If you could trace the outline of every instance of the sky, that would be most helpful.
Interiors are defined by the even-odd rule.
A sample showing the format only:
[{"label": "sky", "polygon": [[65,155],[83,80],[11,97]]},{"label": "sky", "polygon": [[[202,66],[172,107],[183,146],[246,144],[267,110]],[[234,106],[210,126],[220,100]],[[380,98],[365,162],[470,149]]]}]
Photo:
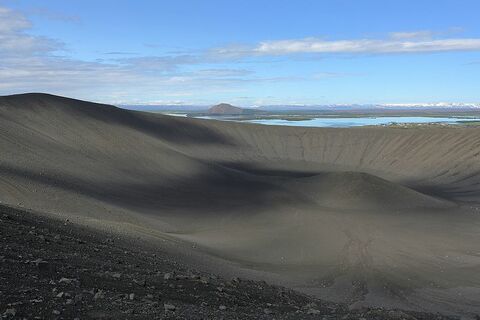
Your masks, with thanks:
[{"label": "sky", "polygon": [[254,0],[223,1],[217,0],[67,0],[0,0],[0,95],[28,92],[44,92],[88,100],[116,104],[183,104],[208,105],[225,101],[240,106],[297,104],[368,104],[397,103],[480,102],[480,0],[295,0]]}]

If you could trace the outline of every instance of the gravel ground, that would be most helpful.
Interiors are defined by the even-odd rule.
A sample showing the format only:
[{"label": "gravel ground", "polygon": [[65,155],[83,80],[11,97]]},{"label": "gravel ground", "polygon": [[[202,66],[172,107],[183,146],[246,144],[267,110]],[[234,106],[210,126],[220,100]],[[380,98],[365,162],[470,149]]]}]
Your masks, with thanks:
[{"label": "gravel ground", "polygon": [[239,279],[223,279],[217,276],[200,272],[191,267],[179,263],[165,252],[145,246],[129,237],[89,229],[70,222],[53,219],[31,212],[0,205],[0,317],[7,319],[205,319],[450,319],[439,315],[405,312],[397,310],[369,309],[350,311],[344,306],[318,300],[291,290],[262,282]]}]

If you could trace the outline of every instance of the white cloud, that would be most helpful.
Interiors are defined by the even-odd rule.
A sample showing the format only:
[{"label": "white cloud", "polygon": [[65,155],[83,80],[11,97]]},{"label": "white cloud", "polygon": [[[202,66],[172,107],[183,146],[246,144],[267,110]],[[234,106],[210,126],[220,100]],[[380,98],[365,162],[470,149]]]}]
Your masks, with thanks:
[{"label": "white cloud", "polygon": [[[315,74],[311,78],[295,75],[257,76],[253,71],[232,67],[235,61],[252,62],[252,57],[259,57],[257,63],[267,59],[270,64],[273,60],[272,56],[290,55],[308,53],[341,54],[369,54],[430,52],[480,50],[480,39],[464,39],[460,38],[436,39],[437,35],[428,31],[392,33],[387,39],[373,39],[327,40],[315,38],[269,41],[265,41],[255,45],[235,45],[198,52],[173,53],[162,56],[127,56],[129,48],[119,48],[127,51],[115,51],[100,56],[104,59],[95,62],[76,59],[67,57],[66,45],[57,40],[30,34],[32,26],[30,21],[21,13],[0,6],[0,95],[30,91],[51,93],[106,102],[121,101],[125,103],[140,96],[145,101],[155,101],[166,97],[173,101],[186,98],[199,102],[203,97],[225,93],[231,94],[243,91],[243,86],[262,83],[305,81],[352,75],[347,73],[326,72]],[[284,60],[288,59],[279,57],[275,60]]]},{"label": "white cloud", "polygon": [[0,58],[4,58],[6,56],[20,56],[42,54],[62,49],[64,45],[55,40],[42,37],[28,35],[26,31],[31,28],[31,24],[24,16],[19,13],[3,7],[0,7]]},{"label": "white cloud", "polygon": [[200,56],[190,55],[178,55],[143,57],[117,58],[93,62],[74,59],[59,55],[59,53],[68,53],[61,42],[49,38],[30,35],[31,23],[23,14],[0,6],[0,95],[23,92],[45,92],[107,102],[122,101],[126,102],[135,97],[142,97],[147,101],[166,96],[174,97],[183,95],[187,92],[194,97],[218,91],[232,90],[237,85],[241,84],[241,79],[230,78],[246,74],[246,70],[208,69],[190,73],[181,72],[180,66],[200,64]]},{"label": "white cloud", "polygon": [[[244,85],[254,82],[272,82],[296,80],[292,77],[279,77],[269,78],[255,77],[254,72],[244,69],[211,67],[218,63],[207,54],[184,54],[160,56],[142,56],[115,58],[92,61],[85,61],[58,55],[64,48],[63,44],[52,39],[29,35],[31,23],[20,13],[0,7],[0,94],[6,94],[22,92],[45,92],[107,102],[120,101],[124,102],[141,97],[146,101],[163,99],[163,97],[170,97],[174,100],[180,97],[190,97],[198,101],[202,96],[236,92]],[[187,66],[192,70],[184,71]],[[201,68],[206,64],[207,68]]]},{"label": "white cloud", "polygon": [[28,13],[42,17],[52,21],[57,21],[71,23],[80,23],[81,21],[80,17],[76,15],[71,15],[54,11],[51,10],[44,7],[36,7],[28,10]]},{"label": "white cloud", "polygon": [[121,58],[113,60],[112,62],[116,63],[132,70],[133,71],[141,72],[151,74],[163,74],[176,72],[180,66],[187,65],[193,65],[197,64],[201,62],[199,56],[189,55],[174,55],[168,56],[144,56],[128,58]]},{"label": "white cloud", "polygon": [[406,32],[394,32],[390,33],[390,37],[393,39],[401,40],[408,39],[431,39],[435,34],[434,32],[426,30],[422,31]]},{"label": "white cloud", "polygon": [[253,72],[249,70],[241,69],[227,69],[223,68],[225,69],[204,69],[196,71],[195,74],[205,77],[230,77],[241,76],[245,76],[253,74]]},{"label": "white cloud", "polygon": [[459,51],[480,51],[480,39],[450,39],[410,41],[386,40],[371,40],[367,39],[353,40],[326,41],[324,40],[310,38],[308,39],[292,40],[270,41],[261,43],[251,51],[252,54],[267,55],[280,55],[300,53],[364,53],[371,54],[394,53],[413,53],[436,52]]},{"label": "white cloud", "polygon": [[7,8],[0,7],[0,34],[15,32],[19,31],[24,30],[30,27],[30,22],[22,15]]},{"label": "white cloud", "polygon": [[362,39],[328,40],[317,38],[289,39],[283,40],[263,41],[253,46],[229,46],[213,49],[212,54],[219,57],[232,58],[237,58],[259,56],[275,56],[301,54],[392,54],[415,53],[450,52],[455,51],[480,51],[480,38],[437,38],[443,33],[437,33],[426,30],[425,31],[407,32],[398,32],[390,33],[388,38],[380,39],[370,39],[366,38]]}]

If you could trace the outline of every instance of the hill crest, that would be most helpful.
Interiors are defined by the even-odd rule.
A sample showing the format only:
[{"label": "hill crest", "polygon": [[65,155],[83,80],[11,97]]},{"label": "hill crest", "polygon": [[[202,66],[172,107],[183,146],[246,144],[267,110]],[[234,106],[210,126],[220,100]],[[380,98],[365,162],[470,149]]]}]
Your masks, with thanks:
[{"label": "hill crest", "polygon": [[208,112],[211,114],[243,114],[245,110],[243,108],[237,107],[227,103],[220,103],[209,108]]}]

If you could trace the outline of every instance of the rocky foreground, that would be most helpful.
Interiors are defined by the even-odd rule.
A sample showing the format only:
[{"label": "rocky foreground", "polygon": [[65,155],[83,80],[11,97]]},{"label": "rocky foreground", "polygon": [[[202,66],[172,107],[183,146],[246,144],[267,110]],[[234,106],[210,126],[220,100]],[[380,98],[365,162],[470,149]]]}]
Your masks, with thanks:
[{"label": "rocky foreground", "polygon": [[424,319],[449,319],[439,315],[374,309],[351,311],[341,305],[321,301],[285,288],[270,285],[266,283],[239,279],[225,279],[198,271],[176,262],[163,251],[143,246],[131,238],[91,230],[66,221],[55,220],[27,211],[0,206],[0,316],[5,319],[203,319]]}]

